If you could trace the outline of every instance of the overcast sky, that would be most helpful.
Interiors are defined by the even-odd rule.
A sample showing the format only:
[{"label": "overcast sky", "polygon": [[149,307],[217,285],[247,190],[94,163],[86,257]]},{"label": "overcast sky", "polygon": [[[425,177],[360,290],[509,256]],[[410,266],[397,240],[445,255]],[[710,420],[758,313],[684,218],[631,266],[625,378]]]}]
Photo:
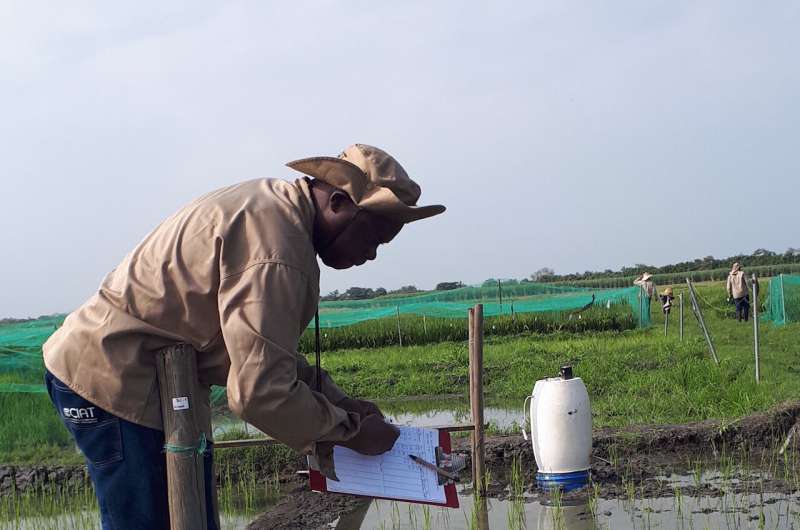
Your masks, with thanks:
[{"label": "overcast sky", "polygon": [[446,215],[408,226],[374,263],[342,273],[323,268],[322,293],[354,285],[393,288],[410,283],[426,289],[441,281],[479,282],[489,277],[521,278],[546,265],[561,273],[618,267],[641,262],[658,265],[708,255],[721,257],[764,247],[779,251],[798,245],[798,176],[800,172],[800,5],[796,2],[371,2],[31,2],[0,2],[0,177],[2,181],[0,268],[0,316],[28,316],[73,310],[92,294],[106,274],[162,219],[201,193],[255,177],[297,177],[283,163],[304,156],[335,155],[352,142],[372,143],[393,153],[423,188],[422,203],[446,203]]}]

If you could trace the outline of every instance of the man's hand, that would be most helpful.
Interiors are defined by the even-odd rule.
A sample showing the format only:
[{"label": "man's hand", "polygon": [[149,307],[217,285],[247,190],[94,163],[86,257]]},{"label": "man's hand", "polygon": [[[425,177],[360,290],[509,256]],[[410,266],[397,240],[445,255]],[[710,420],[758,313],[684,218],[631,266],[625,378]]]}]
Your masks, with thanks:
[{"label": "man's hand", "polygon": [[385,417],[376,404],[369,401],[356,399],[346,397],[334,404],[337,406],[350,412],[354,412],[360,414],[361,418],[363,419],[371,415],[377,415],[381,418]]},{"label": "man's hand", "polygon": [[390,424],[385,422],[381,416],[373,414],[362,418],[360,429],[357,435],[349,440],[342,442],[337,442],[337,444],[348,448],[365,455],[377,455],[382,454],[390,450],[401,433],[398,428]]}]

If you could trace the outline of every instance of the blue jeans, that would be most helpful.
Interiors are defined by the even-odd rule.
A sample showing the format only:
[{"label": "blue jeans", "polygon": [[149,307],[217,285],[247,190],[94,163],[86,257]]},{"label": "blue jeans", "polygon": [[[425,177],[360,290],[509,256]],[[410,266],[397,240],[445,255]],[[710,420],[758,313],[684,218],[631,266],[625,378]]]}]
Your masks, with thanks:
[{"label": "blue jeans", "polygon": [[[52,402],[85,458],[100,509],[103,530],[170,530],[163,432],[126,421],[96,406],[75,393],[48,371],[45,375],[45,383]],[[217,530],[212,497],[213,450],[210,443],[205,454],[205,481],[208,530]]]}]

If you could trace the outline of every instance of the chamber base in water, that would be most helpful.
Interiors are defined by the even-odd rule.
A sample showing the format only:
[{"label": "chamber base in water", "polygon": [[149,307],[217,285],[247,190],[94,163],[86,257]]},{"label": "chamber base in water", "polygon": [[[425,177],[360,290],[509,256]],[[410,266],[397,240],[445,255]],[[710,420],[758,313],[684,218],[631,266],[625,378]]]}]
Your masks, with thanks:
[{"label": "chamber base in water", "polygon": [[583,470],[581,471],[566,473],[544,473],[538,472],[536,477],[538,485],[542,490],[549,491],[559,489],[563,492],[572,491],[584,487],[588,484],[590,470]]}]

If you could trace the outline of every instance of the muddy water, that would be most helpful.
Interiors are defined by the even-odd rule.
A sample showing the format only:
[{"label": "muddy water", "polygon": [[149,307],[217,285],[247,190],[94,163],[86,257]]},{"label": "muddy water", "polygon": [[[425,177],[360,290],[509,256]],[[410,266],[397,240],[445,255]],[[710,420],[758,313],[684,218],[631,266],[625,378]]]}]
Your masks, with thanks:
[{"label": "muddy water", "polygon": [[[426,398],[381,401],[377,403],[386,416],[394,423],[422,427],[437,426],[470,422],[470,408],[468,398],[464,397],[424,397]],[[488,399],[485,404],[484,415],[485,421],[495,428],[517,432],[524,419],[522,408],[523,400],[496,400]]]},{"label": "muddy water", "polygon": [[[441,529],[462,530],[515,529],[546,530],[574,530],[727,529],[731,530],[758,529],[800,529],[800,493],[780,493],[756,492],[752,487],[738,493],[735,487],[724,487],[721,494],[710,496],[689,496],[680,493],[680,488],[694,481],[694,476],[673,476],[664,486],[663,493],[655,496],[638,496],[634,488],[626,498],[606,498],[586,492],[566,500],[540,494],[528,495],[518,499],[485,498],[476,500],[469,489],[460,486],[459,496],[460,508],[452,509],[380,500],[365,500],[359,510],[332,523],[329,528],[339,530],[412,530]],[[704,475],[701,483],[722,485],[722,481]]]},{"label": "muddy water", "polygon": [[578,530],[720,529],[800,529],[800,499],[795,495],[728,495],[721,497],[661,497],[637,499],[632,502],[624,500],[599,498],[592,502],[555,506],[535,500],[518,501],[487,499],[476,502],[471,494],[464,492],[460,497],[460,509],[449,509],[383,501],[373,501],[364,505],[362,511],[343,518],[330,526],[336,530],[367,529],[419,530],[444,528],[454,530],[495,529]]},{"label": "muddy water", "polygon": [[[470,410],[468,397],[423,397],[407,399],[378,401],[377,403],[388,419],[395,424],[425,427],[465,423],[470,422]],[[505,431],[519,432],[519,426],[523,422],[522,400],[487,400],[484,412],[485,421],[494,428]],[[234,431],[258,435],[259,431],[254,427],[231,415],[216,415],[213,421],[213,432],[215,437]]]},{"label": "muddy water", "polygon": [[[0,530],[101,530],[99,509],[70,510],[65,504],[63,512],[58,515],[42,516],[35,513],[41,508],[32,503],[24,503],[18,511],[13,512],[9,510],[0,512]],[[221,530],[244,530],[254,518],[258,514],[269,508],[278,499],[267,499],[261,496],[254,505],[249,507],[246,511],[224,511],[220,513]]]}]

